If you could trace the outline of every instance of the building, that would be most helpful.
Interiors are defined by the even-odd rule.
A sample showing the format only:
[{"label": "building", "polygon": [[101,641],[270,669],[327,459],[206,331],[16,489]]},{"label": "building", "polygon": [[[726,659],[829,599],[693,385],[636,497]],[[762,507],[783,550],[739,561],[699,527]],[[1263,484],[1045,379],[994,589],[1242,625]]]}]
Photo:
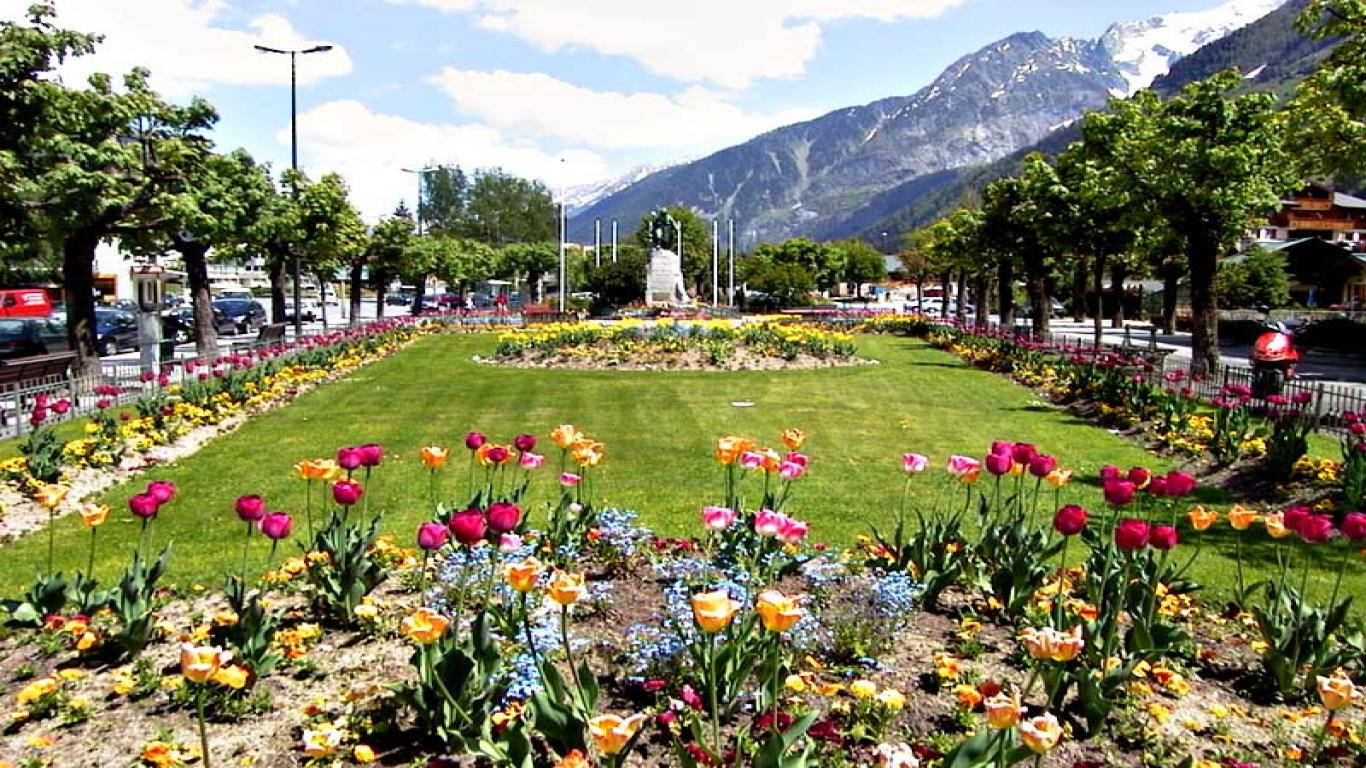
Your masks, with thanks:
[{"label": "building", "polygon": [[1335,191],[1331,186],[1315,183],[1282,201],[1281,210],[1271,216],[1268,221],[1250,232],[1249,245],[1269,246],[1313,238],[1341,245],[1353,251],[1366,252],[1366,200]]},{"label": "building", "polygon": [[1350,310],[1366,309],[1366,200],[1337,191],[1329,185],[1312,183],[1282,201],[1282,208],[1270,217],[1266,223],[1251,230],[1243,245],[1245,250],[1258,247],[1283,253],[1291,280],[1291,300],[1308,308]]}]

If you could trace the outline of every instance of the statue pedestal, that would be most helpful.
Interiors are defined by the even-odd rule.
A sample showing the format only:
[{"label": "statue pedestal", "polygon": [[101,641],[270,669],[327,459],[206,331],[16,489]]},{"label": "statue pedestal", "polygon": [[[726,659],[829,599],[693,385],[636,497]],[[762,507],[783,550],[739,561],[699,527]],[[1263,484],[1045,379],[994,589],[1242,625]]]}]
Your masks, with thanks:
[{"label": "statue pedestal", "polygon": [[646,279],[646,306],[683,306],[692,304],[685,290],[680,256],[667,249],[655,248],[651,250]]}]

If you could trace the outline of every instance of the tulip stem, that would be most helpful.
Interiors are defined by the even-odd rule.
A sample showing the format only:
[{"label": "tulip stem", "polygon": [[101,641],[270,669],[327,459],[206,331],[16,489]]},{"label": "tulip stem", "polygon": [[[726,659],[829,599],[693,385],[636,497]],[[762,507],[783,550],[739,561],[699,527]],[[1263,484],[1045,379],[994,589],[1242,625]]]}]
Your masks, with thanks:
[{"label": "tulip stem", "polygon": [[1348,558],[1348,554],[1352,548],[1349,544],[1343,551],[1339,561],[1335,583],[1328,606],[1328,611],[1331,616],[1336,606],[1336,601],[1342,581],[1346,563]]},{"label": "tulip stem", "polygon": [[1317,761],[1325,740],[1328,734],[1336,716],[1336,710],[1330,709],[1324,724],[1316,738],[1313,750],[1308,757],[1305,765],[1314,765]]},{"label": "tulip stem", "polygon": [[312,480],[311,478],[306,481],[306,513],[308,525],[309,537],[309,545],[311,548],[314,538],[314,527],[311,503],[311,494]]},{"label": "tulip stem", "polygon": [[522,617],[524,630],[528,647],[528,651],[532,658],[534,666],[540,670],[541,662],[534,642],[527,602],[528,600],[526,592],[519,592]]},{"label": "tulip stem", "polygon": [[246,575],[247,569],[249,544],[252,531],[252,524],[248,521],[245,525],[245,536],[242,550],[241,567],[241,580],[244,585],[246,582]]},{"label": "tulip stem", "polygon": [[708,689],[715,755],[719,760],[723,755],[719,724],[719,713],[717,705],[717,689],[719,685],[719,676],[717,668],[717,638],[716,633],[710,633],[709,646],[709,684]]},{"label": "tulip stem", "polygon": [[93,569],[95,549],[97,531],[98,527],[91,527],[91,538],[86,575],[88,580],[93,582]]},{"label": "tulip stem", "polygon": [[1241,531],[1235,530],[1235,548],[1236,558],[1238,594],[1237,599],[1240,605],[1246,597],[1244,582],[1242,562],[1242,536]]},{"label": "tulip stem", "polygon": [[1055,596],[1056,614],[1056,622],[1059,630],[1063,629],[1064,617],[1064,596],[1063,592],[1067,574],[1067,570],[1066,566],[1068,549],[1072,536],[1064,536],[1064,546],[1061,553],[1061,561],[1058,579],[1057,591]]},{"label": "tulip stem", "polygon": [[144,517],[142,520],[140,530],[138,548],[138,553],[139,557],[143,557],[146,549],[146,543],[148,528],[149,518]]},{"label": "tulip stem", "polygon": [[49,523],[48,528],[49,536],[47,558],[47,574],[53,573],[54,561],[55,531],[54,529],[55,517],[55,508],[51,506],[48,507],[49,517]]},{"label": "tulip stem", "polygon": [[583,692],[577,668],[574,662],[567,629],[567,618],[569,610],[569,605],[562,605],[559,626],[567,663],[570,669],[572,679],[575,689],[575,699],[581,713],[586,716],[590,714],[583,699]]},{"label": "tulip stem", "polygon": [[204,768],[211,768],[211,763],[205,716],[204,703],[206,688],[205,684],[198,684],[196,697],[197,715],[201,750]]}]

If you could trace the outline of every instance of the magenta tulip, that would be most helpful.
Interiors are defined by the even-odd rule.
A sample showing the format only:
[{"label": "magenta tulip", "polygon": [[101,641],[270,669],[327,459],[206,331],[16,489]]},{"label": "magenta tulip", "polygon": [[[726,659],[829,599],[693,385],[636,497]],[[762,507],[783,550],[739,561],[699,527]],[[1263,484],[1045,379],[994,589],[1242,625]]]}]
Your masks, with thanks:
[{"label": "magenta tulip", "polygon": [[1008,474],[1014,462],[1010,454],[1004,454],[990,453],[985,458],[985,467],[990,474],[1000,476]]},{"label": "magenta tulip", "polygon": [[1057,468],[1057,462],[1054,456],[1045,454],[1035,454],[1029,461],[1028,466],[1030,474],[1037,478],[1043,478],[1047,476]]},{"label": "magenta tulip", "polygon": [[1285,510],[1283,517],[1283,523],[1286,529],[1294,532],[1299,533],[1304,524],[1312,515],[1312,511],[1307,506],[1299,505],[1295,505]]},{"label": "magenta tulip", "polygon": [[514,531],[521,521],[521,510],[517,505],[507,502],[495,502],[489,506],[487,513],[487,524],[489,529],[495,533],[500,534]]},{"label": "magenta tulip", "polygon": [[1028,443],[1016,443],[1012,446],[1011,453],[1011,457],[1014,462],[1023,466],[1028,466],[1031,461],[1038,453],[1036,445]]},{"label": "magenta tulip", "polygon": [[1085,527],[1088,517],[1088,513],[1083,507],[1076,505],[1067,505],[1060,508],[1055,515],[1054,522],[1055,529],[1064,536],[1072,536],[1081,532]]},{"label": "magenta tulip", "polygon": [[1148,469],[1141,467],[1132,467],[1127,474],[1127,480],[1131,483],[1138,489],[1142,489],[1146,487],[1152,478],[1152,474]]},{"label": "magenta tulip", "polygon": [[379,466],[382,461],[383,455],[383,450],[381,446],[377,444],[372,443],[359,446],[356,450],[359,452],[360,465],[364,467],[371,468]]},{"label": "magenta tulip", "polygon": [[465,437],[465,444],[468,449],[472,451],[476,450],[486,443],[486,438],[482,433],[476,432],[469,432]]},{"label": "magenta tulip", "polygon": [[998,440],[992,442],[989,451],[992,454],[998,454],[1011,455],[1015,444],[1010,441],[1004,441]]},{"label": "magenta tulip", "polygon": [[250,523],[259,522],[266,515],[265,500],[260,496],[255,494],[240,496],[235,503],[235,511],[240,520]]},{"label": "magenta tulip", "polygon": [[1347,514],[1343,520],[1341,528],[1342,532],[1346,538],[1352,541],[1359,541],[1366,538],[1366,514],[1358,512]]},{"label": "magenta tulip", "polygon": [[1155,498],[1163,498],[1170,495],[1170,490],[1167,477],[1158,475],[1160,476],[1153,476],[1150,480],[1147,487],[1147,492]]},{"label": "magenta tulip", "polygon": [[423,523],[419,528],[417,534],[417,544],[421,549],[429,551],[439,549],[447,543],[448,537],[448,531],[446,527],[438,523]]},{"label": "magenta tulip", "polygon": [[453,515],[448,525],[450,531],[461,544],[471,546],[484,538],[487,528],[485,517],[482,511],[476,508],[470,508]]},{"label": "magenta tulip", "polygon": [[494,445],[487,453],[487,459],[494,464],[501,464],[508,459],[509,453],[506,447],[499,445]]},{"label": "magenta tulip", "polygon": [[1117,466],[1111,465],[1105,465],[1100,469],[1099,476],[1100,480],[1104,483],[1114,480],[1122,479],[1122,472]]},{"label": "magenta tulip", "polygon": [[1168,550],[1172,549],[1179,544],[1180,539],[1178,531],[1175,527],[1167,525],[1160,525],[1152,527],[1150,537],[1150,542],[1153,548],[1159,550]]},{"label": "magenta tulip", "polygon": [[1168,495],[1173,498],[1181,498],[1193,493],[1198,483],[1194,476],[1185,472],[1174,470],[1167,474],[1166,478],[1167,490]]},{"label": "magenta tulip", "polygon": [[360,449],[356,447],[344,447],[337,450],[337,463],[343,470],[352,471],[362,466],[362,457]]},{"label": "magenta tulip", "polygon": [[156,517],[160,506],[156,498],[149,493],[143,493],[132,496],[129,500],[128,505],[131,513],[136,516],[145,520]]},{"label": "magenta tulip", "polygon": [[1332,518],[1326,515],[1309,515],[1298,530],[1301,539],[1307,543],[1322,543],[1328,541],[1334,533],[1334,526]]},{"label": "magenta tulip", "polygon": [[286,538],[292,530],[293,521],[290,515],[283,513],[271,513],[264,516],[260,521],[259,526],[262,533],[273,541],[277,541]]},{"label": "magenta tulip", "polygon": [[1123,506],[1131,502],[1135,493],[1135,487],[1133,483],[1125,480],[1111,480],[1104,483],[1103,488],[1103,494],[1106,502],[1115,507]]},{"label": "magenta tulip", "polygon": [[533,450],[536,446],[537,440],[533,435],[527,434],[521,434],[514,439],[513,444],[516,449],[521,452],[525,452]]},{"label": "magenta tulip", "polygon": [[160,505],[170,502],[175,498],[176,492],[176,487],[173,482],[165,481],[153,481],[148,484],[146,493],[156,499],[157,504]]},{"label": "magenta tulip", "polygon": [[359,483],[348,480],[341,480],[334,483],[332,487],[332,493],[334,501],[341,506],[350,506],[355,504],[363,495],[363,488]]},{"label": "magenta tulip", "polygon": [[1121,549],[1131,551],[1140,549],[1148,545],[1150,536],[1150,526],[1145,520],[1129,518],[1121,521],[1115,528],[1114,537],[1116,545]]}]

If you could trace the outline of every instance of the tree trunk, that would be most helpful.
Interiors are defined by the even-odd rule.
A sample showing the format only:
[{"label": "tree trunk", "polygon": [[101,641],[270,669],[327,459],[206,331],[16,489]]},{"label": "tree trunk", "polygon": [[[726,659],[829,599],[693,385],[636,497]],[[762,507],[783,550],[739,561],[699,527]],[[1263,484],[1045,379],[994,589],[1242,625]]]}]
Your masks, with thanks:
[{"label": "tree trunk", "polygon": [[986,270],[982,269],[977,272],[974,278],[974,298],[976,310],[975,319],[975,325],[981,329],[988,324],[989,314],[989,282]]},{"label": "tree trunk", "polygon": [[411,309],[411,314],[418,315],[423,311],[423,304],[425,295],[426,281],[426,273],[417,275],[415,282],[415,287],[414,298]]},{"label": "tree trunk", "polygon": [[207,256],[208,246],[197,242],[179,244],[177,248],[181,255],[186,269],[188,286],[191,296],[195,325],[194,332],[197,355],[202,358],[212,358],[217,356],[217,334],[214,320],[211,291],[207,270]]},{"label": "tree trunk", "polygon": [[350,323],[353,327],[359,323],[363,290],[363,274],[364,264],[358,261],[352,263],[348,282],[350,295],[349,300]]},{"label": "tree trunk", "polygon": [[1086,320],[1086,290],[1088,259],[1077,255],[1074,266],[1072,278],[1072,314],[1074,322],[1081,323]]},{"label": "tree trunk", "polygon": [[941,301],[941,319],[946,320],[949,318],[950,286],[952,276],[950,271],[945,271],[941,276],[941,286],[942,290]]},{"label": "tree trunk", "polygon": [[287,256],[282,249],[272,251],[272,255],[268,260],[268,276],[270,284],[271,302],[271,323],[283,323],[286,315],[285,284],[285,269]]},{"label": "tree trunk", "polygon": [[1031,320],[1033,336],[1038,340],[1043,340],[1049,332],[1049,321],[1050,309],[1045,276],[1040,269],[1033,272],[1028,278],[1028,290],[1031,306]]},{"label": "tree trunk", "polygon": [[958,275],[957,296],[957,304],[955,316],[958,323],[963,325],[966,321],[967,315],[966,311],[967,291],[967,276],[965,268],[960,268]]},{"label": "tree trunk", "polygon": [[924,275],[917,275],[915,281],[917,293],[916,304],[918,314],[925,314],[924,295]]},{"label": "tree trunk", "polygon": [[1013,264],[1009,259],[1003,259],[998,266],[997,276],[998,294],[998,315],[1001,326],[1007,329],[1012,329],[1015,322],[1013,285],[1014,281]]},{"label": "tree trunk", "polygon": [[76,232],[62,241],[62,274],[66,289],[66,336],[71,345],[71,351],[76,353],[76,374],[82,376],[92,376],[100,374],[100,353],[95,344],[95,249],[100,243],[100,238],[87,232]]},{"label": "tree trunk", "polygon": [[386,290],[385,281],[376,281],[375,287],[376,301],[376,316],[377,320],[382,320],[385,316],[385,306]]},{"label": "tree trunk", "polygon": [[319,274],[318,279],[319,311],[322,320],[323,330],[326,333],[329,329],[329,324],[327,314],[327,292],[328,282]]},{"label": "tree trunk", "polygon": [[1163,267],[1164,290],[1163,297],[1162,320],[1163,333],[1170,335],[1175,334],[1175,320],[1179,294],[1179,281],[1181,272],[1174,264],[1168,264]]},{"label": "tree trunk", "polygon": [[527,302],[524,296],[523,307],[528,303],[541,303],[543,299],[542,273],[537,271],[528,271],[527,284],[532,293],[531,302]]},{"label": "tree trunk", "polygon": [[1104,278],[1106,266],[1106,259],[1105,254],[1097,254],[1093,275],[1093,288],[1096,304],[1093,316],[1093,345],[1099,347],[1103,342],[1104,292]]},{"label": "tree trunk", "polygon": [[1217,300],[1214,287],[1218,249],[1217,244],[1207,231],[1200,231],[1189,234],[1187,249],[1190,274],[1190,298],[1193,317],[1191,372],[1201,374],[1215,371],[1219,362]]},{"label": "tree trunk", "polygon": [[1126,265],[1122,260],[1116,259],[1111,265],[1111,290],[1114,296],[1115,305],[1111,320],[1111,328],[1120,328],[1124,327],[1124,304],[1125,294],[1124,283],[1127,273]]}]

